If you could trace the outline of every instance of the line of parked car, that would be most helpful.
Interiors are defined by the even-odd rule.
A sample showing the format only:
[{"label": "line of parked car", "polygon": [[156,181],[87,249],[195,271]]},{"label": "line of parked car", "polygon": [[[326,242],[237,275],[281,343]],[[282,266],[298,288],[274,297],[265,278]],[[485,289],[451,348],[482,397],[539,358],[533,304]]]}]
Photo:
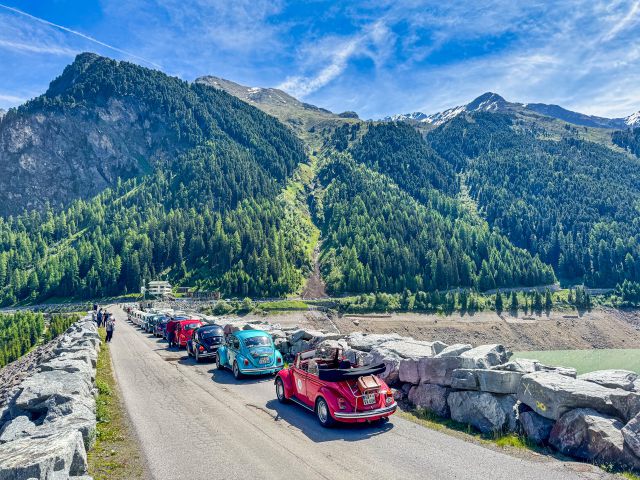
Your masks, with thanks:
[{"label": "line of parked car", "polygon": [[169,348],[185,348],[188,355],[195,358],[198,363],[207,359],[215,360],[218,370],[229,369],[237,380],[246,376],[275,375],[275,394],[281,403],[293,402],[313,412],[322,426],[331,427],[338,422],[353,423],[384,421],[397,410],[392,390],[377,376],[385,370],[385,364],[364,366],[353,364],[345,358],[341,348],[320,348],[298,353],[287,366],[280,351],[276,349],[271,334],[261,330],[234,330],[231,325],[223,326],[208,322],[206,318],[197,314],[168,310],[139,310],[127,308],[128,320],[146,332],[165,339]]}]

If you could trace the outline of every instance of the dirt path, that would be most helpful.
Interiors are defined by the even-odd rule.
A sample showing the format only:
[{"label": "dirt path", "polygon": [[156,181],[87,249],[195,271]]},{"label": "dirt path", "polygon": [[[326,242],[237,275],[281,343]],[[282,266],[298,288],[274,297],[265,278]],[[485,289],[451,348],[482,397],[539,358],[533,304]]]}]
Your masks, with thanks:
[{"label": "dirt path", "polygon": [[326,286],[321,276],[319,261],[320,249],[321,242],[319,242],[314,249],[313,256],[313,270],[308,278],[302,294],[302,299],[314,299],[327,298],[328,296],[326,292]]}]

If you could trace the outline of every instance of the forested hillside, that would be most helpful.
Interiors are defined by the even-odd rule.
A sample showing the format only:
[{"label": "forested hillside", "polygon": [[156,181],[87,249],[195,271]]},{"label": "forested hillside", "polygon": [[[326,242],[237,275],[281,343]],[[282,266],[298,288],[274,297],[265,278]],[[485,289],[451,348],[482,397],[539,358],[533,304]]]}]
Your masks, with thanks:
[{"label": "forested hillside", "polygon": [[631,129],[622,131],[616,131],[612,133],[612,141],[617,145],[627,150],[632,153],[638,157],[640,157],[640,128]]},{"label": "forested hillside", "polygon": [[550,284],[556,280],[551,268],[521,249],[514,248],[504,237],[491,232],[485,223],[474,224],[458,214],[460,210],[455,201],[436,190],[420,190],[424,203],[419,202],[404,192],[389,178],[353,161],[347,154],[338,154],[319,172],[319,180],[326,188],[318,214],[322,226],[324,238],[321,265],[329,290],[334,293],[384,291],[388,292],[444,290],[455,287],[469,287],[484,290],[505,286],[525,286]]},{"label": "forested hillside", "polygon": [[89,201],[77,201],[61,214],[49,209],[42,213],[35,210],[24,216],[0,220],[0,301],[6,305],[22,299],[42,299],[52,296],[101,296],[139,290],[142,282],[163,274],[172,279],[219,289],[228,294],[265,296],[280,295],[296,290],[302,282],[304,270],[308,265],[304,247],[305,227],[285,212],[278,195],[297,166],[305,157],[301,143],[275,119],[223,92],[201,85],[191,85],[138,66],[104,59],[92,60],[88,67],[80,56],[51,87],[47,94],[23,106],[25,111],[89,109],[95,105],[135,96],[160,117],[174,119],[163,125],[166,143],[183,145],[184,152],[156,164],[146,177],[122,181]]},{"label": "forested hillside", "polygon": [[489,223],[499,228],[516,245],[540,256],[543,261],[552,265],[560,277],[577,281],[584,280],[593,286],[614,286],[625,279],[640,280],[640,163],[634,158],[596,143],[578,139],[547,140],[539,137],[538,132],[506,115],[483,113],[457,117],[428,134],[428,140],[435,150],[461,173],[472,195]]}]

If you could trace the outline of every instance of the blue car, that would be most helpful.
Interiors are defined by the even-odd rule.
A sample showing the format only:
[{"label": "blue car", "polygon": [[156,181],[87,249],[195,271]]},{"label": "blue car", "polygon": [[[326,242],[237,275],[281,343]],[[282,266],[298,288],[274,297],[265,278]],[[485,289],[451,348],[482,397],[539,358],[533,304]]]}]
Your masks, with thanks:
[{"label": "blue car", "polygon": [[246,375],[252,375],[275,374],[283,368],[284,364],[281,353],[275,347],[271,335],[261,330],[245,330],[235,332],[227,336],[225,344],[218,349],[216,363],[218,369],[230,368],[235,378],[239,379]]}]

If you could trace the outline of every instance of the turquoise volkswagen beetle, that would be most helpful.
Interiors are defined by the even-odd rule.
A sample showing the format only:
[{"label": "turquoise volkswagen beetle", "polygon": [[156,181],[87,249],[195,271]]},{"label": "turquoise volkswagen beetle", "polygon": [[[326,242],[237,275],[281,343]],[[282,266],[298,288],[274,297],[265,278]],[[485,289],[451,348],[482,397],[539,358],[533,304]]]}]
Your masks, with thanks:
[{"label": "turquoise volkswagen beetle", "polygon": [[218,354],[216,358],[216,364],[218,369],[230,368],[235,378],[239,379],[246,375],[275,374],[283,368],[284,364],[282,355],[275,347],[271,335],[261,330],[244,330],[228,334],[225,340],[225,344],[218,349]]}]

